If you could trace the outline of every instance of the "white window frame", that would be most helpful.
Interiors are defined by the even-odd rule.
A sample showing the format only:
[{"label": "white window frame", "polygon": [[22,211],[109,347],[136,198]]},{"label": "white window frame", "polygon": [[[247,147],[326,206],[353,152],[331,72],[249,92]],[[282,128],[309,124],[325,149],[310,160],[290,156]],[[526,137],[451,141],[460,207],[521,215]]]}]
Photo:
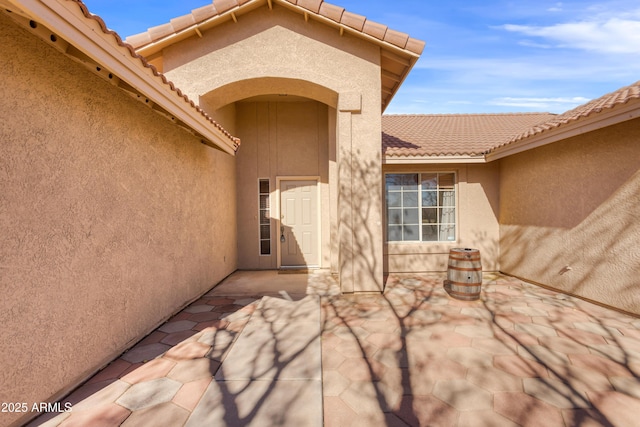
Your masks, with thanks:
[{"label": "white window frame", "polygon": [[[458,241],[460,228],[459,219],[459,197],[458,174],[456,171],[448,170],[427,170],[425,171],[389,171],[384,173],[384,180],[383,184],[384,190],[384,235],[386,244],[439,244],[454,243]],[[422,175],[438,175],[438,184],[435,189],[439,193],[441,189],[439,182],[439,175],[453,174],[454,208],[454,223],[445,223],[437,222],[433,224],[439,226],[445,224],[453,224],[455,228],[454,236],[454,240],[423,240],[423,226],[427,224],[423,222],[423,214],[422,195],[424,190],[422,188]],[[414,240],[389,240],[389,211],[388,200],[387,175],[418,175],[418,239]],[[445,206],[435,206],[440,208]]]},{"label": "white window frame", "polygon": [[[258,178],[258,252],[259,256],[268,257],[273,255],[273,241],[272,212],[273,206],[271,198],[271,180],[268,178]],[[269,254],[262,253],[262,241],[269,241]],[[268,207],[262,209],[260,202],[263,195],[267,195]],[[266,181],[269,187],[269,193],[261,193],[261,183]],[[265,225],[269,225],[269,238],[263,238],[262,229]],[[268,224],[261,224],[262,211],[266,211],[266,215],[269,220]]]}]

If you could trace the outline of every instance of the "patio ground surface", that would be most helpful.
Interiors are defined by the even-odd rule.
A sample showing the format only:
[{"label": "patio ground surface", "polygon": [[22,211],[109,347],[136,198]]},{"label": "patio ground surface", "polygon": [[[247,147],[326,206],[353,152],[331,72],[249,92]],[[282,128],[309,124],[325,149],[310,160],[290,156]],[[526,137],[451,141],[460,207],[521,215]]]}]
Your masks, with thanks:
[{"label": "patio ground surface", "polygon": [[330,275],[322,272],[307,274],[279,274],[272,272],[237,272],[176,315],[60,402],[73,404],[71,412],[41,416],[29,425],[62,426],[248,426],[463,426],[631,426],[640,424],[640,320],[590,303],[497,274],[485,274],[480,301],[466,302],[450,298],[441,286],[445,275],[390,275],[383,295],[340,295]]}]

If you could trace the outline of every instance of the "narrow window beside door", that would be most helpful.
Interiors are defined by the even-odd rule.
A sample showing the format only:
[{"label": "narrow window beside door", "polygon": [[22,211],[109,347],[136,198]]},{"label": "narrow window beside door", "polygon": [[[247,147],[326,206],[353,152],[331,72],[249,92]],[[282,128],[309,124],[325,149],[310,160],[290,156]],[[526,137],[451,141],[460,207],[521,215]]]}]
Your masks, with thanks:
[{"label": "narrow window beside door", "polygon": [[259,233],[260,255],[271,255],[270,216],[270,204],[269,200],[270,194],[270,188],[269,179],[259,179]]}]

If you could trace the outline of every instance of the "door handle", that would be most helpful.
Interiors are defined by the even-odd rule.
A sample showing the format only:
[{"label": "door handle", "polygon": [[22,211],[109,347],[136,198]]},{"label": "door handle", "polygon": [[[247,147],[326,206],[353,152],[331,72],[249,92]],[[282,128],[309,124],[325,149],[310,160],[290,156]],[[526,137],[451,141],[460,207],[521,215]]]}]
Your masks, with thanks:
[{"label": "door handle", "polygon": [[284,228],[283,226],[279,227],[281,228],[281,234],[280,241],[284,243],[286,239],[285,240],[284,232]]}]

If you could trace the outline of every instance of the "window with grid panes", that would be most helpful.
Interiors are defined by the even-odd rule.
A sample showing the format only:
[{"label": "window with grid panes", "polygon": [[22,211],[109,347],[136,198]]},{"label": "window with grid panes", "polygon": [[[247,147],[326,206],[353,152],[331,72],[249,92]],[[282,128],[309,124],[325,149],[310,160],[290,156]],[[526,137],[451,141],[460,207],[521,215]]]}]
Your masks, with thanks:
[{"label": "window with grid panes", "polygon": [[456,241],[456,201],[455,174],[450,172],[444,173],[400,173],[386,174],[385,179],[387,234],[387,241],[392,242],[423,241],[439,241],[443,242]]},{"label": "window with grid panes", "polygon": [[271,228],[270,223],[270,185],[268,179],[259,179],[259,233],[260,255],[271,255],[271,239],[270,232]]}]

